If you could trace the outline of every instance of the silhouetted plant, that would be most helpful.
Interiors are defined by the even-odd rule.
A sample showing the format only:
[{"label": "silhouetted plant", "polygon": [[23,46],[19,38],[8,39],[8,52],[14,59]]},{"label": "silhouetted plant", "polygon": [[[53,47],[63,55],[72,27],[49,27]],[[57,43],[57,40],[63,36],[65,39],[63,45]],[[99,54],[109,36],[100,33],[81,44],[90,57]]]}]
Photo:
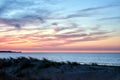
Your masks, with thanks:
[{"label": "silhouetted plant", "polygon": [[[40,76],[43,72],[43,75],[48,74],[46,75],[50,74],[54,74],[53,75],[57,73],[64,74],[66,74],[67,70],[69,73],[69,71],[73,71],[74,72],[73,70],[75,69],[76,70],[77,68],[81,68],[86,69],[90,71],[98,70],[99,69],[100,71],[101,67],[102,67],[102,70],[103,69],[108,66],[103,66],[99,67],[98,69],[98,66],[100,66],[96,63],[92,63],[91,65],[89,64],[90,65],[87,64],[83,65],[76,62],[69,62],[71,61],[65,62],[57,62],[49,60],[44,58],[43,60],[36,59],[31,57],[27,58],[23,57],[20,57],[16,59],[12,58],[5,59],[7,58],[0,59],[0,80],[51,80],[50,78],[45,78],[47,77],[42,78],[42,76]],[[119,67],[114,67],[117,68],[112,70],[116,71],[119,71]],[[111,65],[109,68],[112,67]],[[53,68],[53,73],[52,71]],[[7,79],[6,78],[7,76]]]},{"label": "silhouetted plant", "polygon": [[98,64],[97,63],[93,63],[90,65],[94,66],[98,66]]}]

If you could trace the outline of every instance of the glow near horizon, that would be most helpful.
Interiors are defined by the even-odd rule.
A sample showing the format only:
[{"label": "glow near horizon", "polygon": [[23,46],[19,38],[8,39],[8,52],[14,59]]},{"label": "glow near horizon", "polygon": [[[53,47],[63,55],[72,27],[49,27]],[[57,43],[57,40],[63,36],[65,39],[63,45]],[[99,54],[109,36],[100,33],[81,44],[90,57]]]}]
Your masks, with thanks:
[{"label": "glow near horizon", "polygon": [[55,0],[57,1],[51,0],[23,0],[25,1],[17,0],[0,0],[0,50],[5,50],[36,51],[120,51],[120,14],[120,10],[119,12],[120,6],[120,0],[114,1],[116,0],[92,0],[91,2],[88,0],[81,1],[77,0]]}]

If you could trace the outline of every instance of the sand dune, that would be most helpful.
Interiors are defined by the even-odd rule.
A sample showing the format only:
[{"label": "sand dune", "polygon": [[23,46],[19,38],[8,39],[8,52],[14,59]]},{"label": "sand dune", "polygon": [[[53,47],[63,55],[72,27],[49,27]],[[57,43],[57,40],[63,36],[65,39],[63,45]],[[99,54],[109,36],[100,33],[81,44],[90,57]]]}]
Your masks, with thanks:
[{"label": "sand dune", "polygon": [[85,64],[79,64],[75,62],[59,62],[51,61],[46,59],[40,60],[32,58],[27,59],[29,58],[20,57],[22,58],[12,59],[14,58],[4,59],[0,59],[0,80],[120,80],[120,67],[118,66],[109,66],[93,64],[89,65]]}]

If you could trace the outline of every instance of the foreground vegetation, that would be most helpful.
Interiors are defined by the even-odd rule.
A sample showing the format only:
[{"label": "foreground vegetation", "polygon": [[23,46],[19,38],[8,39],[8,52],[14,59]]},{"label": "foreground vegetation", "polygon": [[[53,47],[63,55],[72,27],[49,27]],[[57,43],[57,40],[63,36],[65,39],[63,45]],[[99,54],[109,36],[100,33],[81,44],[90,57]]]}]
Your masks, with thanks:
[{"label": "foreground vegetation", "polygon": [[120,67],[118,66],[107,66],[103,65],[101,66],[94,63],[90,65],[85,64],[83,65],[80,64],[75,62],[59,62],[51,61],[46,59],[40,60],[34,58],[30,58],[20,57],[16,59],[13,58],[5,59],[6,58],[0,59],[0,80],[120,80]]}]

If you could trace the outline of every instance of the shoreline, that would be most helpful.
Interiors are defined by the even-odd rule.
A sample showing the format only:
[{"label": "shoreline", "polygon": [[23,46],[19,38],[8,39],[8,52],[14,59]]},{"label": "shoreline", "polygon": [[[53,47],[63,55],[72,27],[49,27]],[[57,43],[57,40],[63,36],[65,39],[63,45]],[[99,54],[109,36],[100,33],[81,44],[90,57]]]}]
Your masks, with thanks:
[{"label": "shoreline", "polygon": [[[90,64],[96,63],[101,66],[103,65],[104,67],[104,65],[109,66],[120,66],[120,63],[106,63],[92,62],[82,62],[69,60],[60,60],[56,61],[55,59],[47,59],[50,60],[58,62],[68,62],[66,61],[72,62],[76,62],[81,64],[82,65],[87,64],[88,65],[92,65]],[[5,56],[7,57],[4,56],[2,57],[0,57],[0,59],[5,58],[5,59],[14,58],[24,57],[28,58],[32,56]],[[47,57],[42,57],[38,58],[36,57],[32,57],[35,58],[39,60],[46,58]],[[12,53],[2,53],[1,54],[7,54],[7,55]],[[17,54],[21,54],[22,53],[18,53]],[[17,53],[14,53],[12,54],[16,54]],[[24,53],[23,52],[23,54],[24,54]],[[28,54],[29,54],[29,53],[28,52]],[[0,56],[1,56],[2,55],[0,55]]]},{"label": "shoreline", "polygon": [[0,51],[0,53],[23,53],[20,51]]}]

